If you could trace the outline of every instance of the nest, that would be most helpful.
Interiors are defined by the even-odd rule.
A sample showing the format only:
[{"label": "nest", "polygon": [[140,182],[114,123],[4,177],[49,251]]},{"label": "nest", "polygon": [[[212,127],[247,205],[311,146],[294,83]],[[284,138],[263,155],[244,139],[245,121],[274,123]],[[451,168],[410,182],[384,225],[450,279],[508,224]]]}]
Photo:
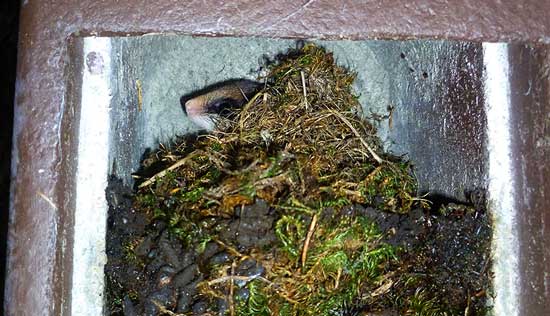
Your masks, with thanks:
[{"label": "nest", "polygon": [[[352,306],[370,304],[380,295],[387,293],[393,285],[390,268],[397,258],[398,248],[381,242],[382,235],[368,218],[356,214],[348,216],[350,206],[359,205],[393,213],[406,214],[420,199],[416,198],[416,182],[406,161],[383,154],[373,126],[362,117],[358,96],[351,89],[356,75],[335,63],[332,54],[317,46],[308,44],[269,66],[264,88],[239,111],[219,121],[214,132],[191,139],[183,139],[168,148],[162,147],[144,161],[144,169],[161,166],[161,171],[140,184],[133,207],[145,212],[152,218],[167,222],[172,234],[178,236],[185,246],[203,252],[207,244],[215,244],[231,255],[231,262],[206,269],[204,281],[199,284],[200,295],[214,300],[221,298],[228,302],[230,315],[310,315],[330,315],[344,311],[353,312]],[[223,233],[227,220],[240,216],[245,207],[253,205],[259,200],[265,201],[273,214],[275,242],[246,247],[223,239]],[[236,267],[250,260],[263,267],[264,274],[251,276],[235,274]],[[236,296],[240,281],[249,293],[246,298]]]},{"label": "nest", "polygon": [[[324,203],[337,200],[343,201],[347,204],[356,203],[371,205],[383,210],[400,213],[405,213],[409,211],[416,195],[416,183],[411,175],[409,164],[391,157],[379,155],[380,146],[373,127],[361,115],[361,107],[351,87],[356,75],[335,64],[332,54],[319,47],[310,44],[290,53],[287,58],[271,66],[265,79],[266,87],[251,99],[242,109],[229,118],[220,119],[214,132],[192,141],[183,141],[169,149],[161,150],[149,158],[149,163],[160,161],[172,165],[139,186],[145,192],[154,183],[152,190],[158,194],[193,196],[185,207],[204,215],[231,216],[235,206],[253,203],[256,197],[262,199],[273,205],[287,205],[291,201],[298,201],[310,207],[317,208]],[[168,172],[180,182],[175,186],[164,181],[159,182]]]}]

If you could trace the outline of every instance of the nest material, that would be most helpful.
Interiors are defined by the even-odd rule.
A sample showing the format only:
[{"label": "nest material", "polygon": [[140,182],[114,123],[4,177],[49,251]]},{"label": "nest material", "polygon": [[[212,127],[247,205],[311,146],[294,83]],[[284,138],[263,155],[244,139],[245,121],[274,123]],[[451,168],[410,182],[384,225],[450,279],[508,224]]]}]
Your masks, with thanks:
[{"label": "nest material", "polygon": [[[406,161],[382,153],[373,126],[361,117],[360,104],[351,87],[356,75],[335,64],[332,54],[319,47],[310,44],[291,52],[286,58],[270,65],[265,88],[252,98],[243,109],[219,121],[215,131],[192,140],[183,139],[169,148],[163,147],[144,161],[143,169],[161,166],[161,171],[141,184],[135,197],[134,208],[147,212],[152,220],[159,219],[167,223],[171,233],[179,237],[187,248],[203,252],[206,246],[214,244],[230,255],[230,263],[203,268],[206,279],[199,284],[200,296],[214,301],[221,299],[228,303],[230,315],[343,315],[359,313],[355,306],[383,307],[396,305],[408,314],[439,315],[439,306],[406,276],[398,276],[399,269],[407,270],[406,264],[400,268],[398,262],[399,248],[382,242],[383,235],[374,223],[361,214],[350,215],[348,210],[358,204],[400,214],[408,213],[416,200],[416,182]],[[266,202],[273,215],[275,243],[267,242],[259,246],[245,247],[223,237],[228,224],[243,213],[246,205],[252,207],[259,198]],[[265,272],[260,275],[238,275],[237,267],[251,260],[260,265]],[[244,288],[248,291],[247,298],[235,294]]]},{"label": "nest material", "polygon": [[[190,247],[214,241],[224,246],[232,256],[233,264],[207,272],[211,276],[200,285],[201,294],[213,298],[228,297],[233,314],[268,314],[272,313],[293,315],[304,309],[311,313],[329,314],[332,309],[342,309],[344,305],[372,299],[375,291],[387,292],[381,274],[396,256],[396,248],[379,242],[381,235],[369,220],[360,216],[348,217],[341,215],[345,207],[356,203],[398,213],[408,213],[414,200],[416,185],[407,163],[388,156],[379,156],[380,148],[373,126],[361,117],[360,104],[351,87],[356,75],[335,64],[332,54],[314,45],[307,45],[270,67],[265,88],[256,95],[239,111],[217,122],[217,130],[192,141],[183,141],[150,157],[148,163],[165,163],[168,167],[141,185],[136,200],[136,207],[168,222],[172,230]],[[233,218],[237,208],[255,203],[256,199],[264,200],[278,214],[274,229],[279,245],[262,249],[240,249],[220,239],[223,224],[208,222],[207,218]],[[253,257],[266,271],[265,276],[250,278],[231,274],[234,266]],[[236,281],[247,281],[251,297],[246,301],[234,302],[232,293]],[[362,298],[360,293],[368,290],[371,296]]]},{"label": "nest material", "polygon": [[[406,162],[401,162],[389,157],[382,158],[376,153],[381,150],[373,126],[360,116],[361,107],[357,96],[351,91],[355,75],[335,64],[332,54],[319,47],[310,44],[290,54],[288,58],[272,66],[265,79],[266,87],[256,95],[237,113],[229,118],[220,119],[214,132],[193,142],[182,142],[174,149],[160,151],[151,159],[174,163],[169,169],[182,185],[166,187],[168,195],[178,194],[185,196],[200,192],[186,207],[200,212],[204,215],[231,215],[235,206],[253,203],[255,198],[261,198],[273,205],[284,205],[291,198],[311,207],[317,207],[324,202],[342,199],[350,203],[368,204],[387,211],[405,213],[409,211],[416,193],[416,185]],[[166,170],[139,186],[144,190],[161,176],[166,175]],[[163,195],[164,182],[153,185],[152,190]]]}]

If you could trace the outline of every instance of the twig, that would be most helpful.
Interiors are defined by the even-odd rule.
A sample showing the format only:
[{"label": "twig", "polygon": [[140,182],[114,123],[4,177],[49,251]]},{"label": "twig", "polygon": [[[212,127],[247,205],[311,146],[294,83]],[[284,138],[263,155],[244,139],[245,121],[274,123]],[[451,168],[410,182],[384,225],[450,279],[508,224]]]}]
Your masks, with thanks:
[{"label": "twig", "polygon": [[[234,281],[232,278],[230,281],[230,285],[228,301],[230,312],[230,316],[234,316],[235,314],[235,310],[233,297],[234,293]],[[231,267],[231,275],[234,275],[236,266],[236,262],[234,261],[233,260]]]},{"label": "twig", "polygon": [[248,256],[243,254],[233,247],[230,247],[232,246],[226,244],[220,240],[215,238],[212,239],[212,240],[219,245],[226,249],[230,254],[238,257],[242,259],[245,258],[250,257]]},{"label": "twig", "polygon": [[207,286],[211,286],[216,284],[223,283],[229,281],[233,282],[234,281],[242,281],[247,282],[255,280],[259,280],[267,284],[275,290],[277,294],[284,298],[289,302],[293,304],[298,304],[300,303],[292,299],[283,293],[283,290],[280,289],[278,285],[261,276],[250,276],[228,275],[230,276],[225,276],[206,282]]},{"label": "twig", "polygon": [[299,304],[299,302],[288,297],[284,292],[285,291],[279,288],[281,287],[276,284],[261,276],[257,277],[257,279],[266,283],[276,291],[276,293],[285,299],[289,302],[293,304]]},{"label": "twig", "polygon": [[244,276],[234,275],[230,275],[228,276],[224,276],[207,282],[208,287],[209,286],[230,281],[244,281],[246,282],[251,281],[255,279],[258,279],[258,276]]},{"label": "twig", "polygon": [[142,87],[140,79],[136,80],[137,95],[138,99],[138,111],[141,112],[142,110],[143,99],[142,94]]},{"label": "twig", "polygon": [[363,146],[368,150],[371,155],[378,163],[382,163],[383,161],[374,151],[366,142],[357,131],[350,122],[346,118],[336,111],[332,110],[329,111],[331,112],[345,123],[359,139]]},{"label": "twig", "polygon": [[307,93],[306,86],[304,72],[302,71],[300,71],[302,84],[304,99],[304,101],[306,112],[308,108]]},{"label": "twig", "polygon": [[336,277],[334,290],[338,289],[341,276],[342,272],[342,268],[340,266],[337,271],[337,275]]},{"label": "twig", "polygon": [[469,315],[470,305],[471,298],[469,290],[468,289],[467,298],[467,305],[464,311],[464,316],[468,316]]},{"label": "twig", "polygon": [[183,165],[189,160],[195,156],[198,152],[194,154],[191,154],[175,162],[174,164],[163,170],[154,175],[150,178],[139,185],[138,188],[141,188],[149,186],[157,180],[165,176],[168,172],[173,170]]},{"label": "twig", "polygon": [[49,204],[53,209],[57,210],[58,208],[52,200],[43,193],[41,191],[37,191],[37,194]]},{"label": "twig", "polygon": [[159,315],[179,316],[184,316],[184,314],[175,313],[169,310],[159,302],[158,301],[153,299],[152,302],[159,310]]},{"label": "twig", "polygon": [[301,258],[302,271],[305,271],[305,267],[309,245],[314,232],[318,217],[318,215],[314,214],[307,233],[302,253]]},{"label": "twig", "polygon": [[241,113],[239,121],[239,137],[242,138],[243,131],[244,127],[244,123],[246,120],[247,116],[244,116],[245,113],[247,113],[248,109],[252,106],[259,97],[259,96],[263,94],[264,93],[258,93],[252,97],[243,107],[241,111]]},{"label": "twig", "polygon": [[369,294],[369,295],[371,298],[385,294],[389,292],[394,283],[395,282],[391,279],[387,279],[385,282],[376,289]]},{"label": "twig", "polygon": [[254,186],[260,189],[265,187],[267,186],[271,186],[275,185],[279,183],[283,183],[287,182],[288,174],[288,172],[286,172],[270,178],[264,178],[254,182]]}]

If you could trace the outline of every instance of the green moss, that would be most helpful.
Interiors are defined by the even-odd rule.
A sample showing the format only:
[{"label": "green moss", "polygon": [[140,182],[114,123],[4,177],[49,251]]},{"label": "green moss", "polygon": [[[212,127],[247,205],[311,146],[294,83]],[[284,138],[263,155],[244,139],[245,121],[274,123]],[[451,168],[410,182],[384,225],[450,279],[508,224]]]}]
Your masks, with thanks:
[{"label": "green moss", "polygon": [[203,182],[207,184],[212,185],[216,183],[222,176],[222,172],[217,168],[212,166],[204,176],[203,175],[202,182]]},{"label": "green moss", "polygon": [[254,199],[256,196],[256,187],[251,183],[245,183],[243,184],[242,184],[239,190],[239,193],[251,199]]},{"label": "green moss", "polygon": [[[156,159],[187,161],[139,191],[135,200],[136,208],[167,223],[169,231],[186,246],[202,253],[209,242],[226,243],[220,240],[225,225],[208,224],[212,221],[227,224],[226,219],[235,217],[235,209],[261,198],[276,212],[274,225],[275,245],[264,245],[259,249],[242,249],[228,242],[226,246],[234,262],[252,257],[266,267],[266,275],[248,282],[249,300],[235,298],[235,315],[341,315],[364,308],[391,307],[406,315],[452,315],[451,310],[440,296],[433,294],[436,289],[426,287],[432,280],[411,272],[420,262],[409,258],[408,250],[382,242],[389,232],[381,232],[372,220],[358,215],[343,215],[346,207],[356,204],[394,213],[407,214],[413,206],[423,207],[417,195],[417,184],[409,163],[397,157],[383,156],[384,160],[376,159],[370,150],[379,151],[381,147],[372,126],[357,116],[355,109],[360,106],[351,86],[356,75],[336,65],[331,54],[314,45],[306,45],[287,60],[269,67],[268,84],[243,110],[230,119],[209,137],[163,150]],[[200,296],[212,298],[226,297],[230,291],[230,282],[208,285],[216,276],[229,274],[233,263],[204,267],[208,279],[200,284]],[[453,214],[458,211],[454,208],[441,210],[445,214]],[[307,101],[304,96],[303,85],[307,87]],[[263,138],[269,134],[269,142]]]},{"label": "green moss", "polygon": [[399,213],[408,213],[413,204],[417,189],[416,184],[411,175],[410,166],[407,162],[401,162],[392,164],[379,166],[372,171],[366,178],[360,189],[367,202],[372,205],[383,210]]},{"label": "green moss", "polygon": [[212,142],[211,145],[211,149],[217,152],[219,152],[223,150],[223,147],[221,143],[217,142]]},{"label": "green moss", "polygon": [[278,157],[269,157],[268,160],[270,164],[268,168],[265,172],[261,177],[263,179],[267,178],[271,178],[277,175],[281,172],[281,160],[282,160],[280,156],[276,156]]},{"label": "green moss", "polygon": [[[331,315],[349,304],[361,301],[361,290],[365,285],[378,279],[392,261],[397,260],[397,248],[378,242],[381,236],[376,225],[367,219],[360,217],[345,219],[335,222],[325,222],[319,223],[315,230],[314,239],[309,249],[305,266],[301,267],[299,262],[302,254],[304,243],[311,220],[310,209],[297,205],[301,207],[299,212],[282,215],[276,224],[275,231],[280,244],[278,247],[288,259],[279,258],[283,262],[292,263],[281,271],[286,271],[293,276],[293,281],[299,284],[297,297],[301,298],[298,304],[289,304],[283,299],[271,300],[269,305],[271,310],[277,310],[284,311],[284,315],[305,315],[309,314],[324,315]],[[264,295],[269,295],[272,289],[265,289]],[[275,281],[285,277],[281,276],[274,276]]]},{"label": "green moss", "polygon": [[181,199],[181,202],[188,203],[196,203],[202,199],[205,188],[201,187],[197,187],[193,189],[184,193],[183,194],[180,199]]},{"label": "green moss", "polygon": [[428,294],[422,289],[418,289],[413,296],[408,299],[406,303],[410,314],[417,316],[434,316],[447,315],[437,306],[437,302],[435,298],[429,298]]},{"label": "green moss", "polygon": [[249,300],[237,300],[236,315],[243,316],[268,316],[272,315],[271,311],[269,308],[269,300],[268,296],[264,294],[265,285],[261,283],[257,280],[254,280],[247,285],[249,292]]},{"label": "green moss", "polygon": [[299,242],[305,238],[306,230],[305,226],[301,219],[299,215],[284,215],[276,222],[275,229],[275,233],[281,244],[281,249],[286,252],[292,262],[298,259],[300,251],[300,246]]},{"label": "green moss", "polygon": [[129,262],[132,263],[138,263],[138,257],[135,250],[136,247],[139,242],[139,240],[135,240],[130,242],[126,242],[123,247],[124,259]]},{"label": "green moss", "polygon": [[329,208],[333,208],[340,209],[351,204],[351,202],[345,197],[341,197],[330,200],[322,201],[319,205],[319,209]]}]

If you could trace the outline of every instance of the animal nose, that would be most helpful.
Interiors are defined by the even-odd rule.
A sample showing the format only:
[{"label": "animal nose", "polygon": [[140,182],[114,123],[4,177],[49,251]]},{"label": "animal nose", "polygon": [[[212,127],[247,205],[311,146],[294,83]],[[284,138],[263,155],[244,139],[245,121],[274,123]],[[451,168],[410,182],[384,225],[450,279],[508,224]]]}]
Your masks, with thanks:
[{"label": "animal nose", "polygon": [[189,102],[188,100],[183,106],[183,109],[186,115],[189,116],[190,116],[190,112],[193,112],[193,109],[190,107]]},{"label": "animal nose", "polygon": [[189,98],[187,98],[184,96],[180,98],[180,104],[186,116],[187,114],[188,116],[186,104],[188,102]]},{"label": "animal nose", "polygon": [[191,99],[185,103],[183,107],[186,114],[189,117],[199,116],[204,114],[204,108],[201,103],[197,100],[195,99]]}]

